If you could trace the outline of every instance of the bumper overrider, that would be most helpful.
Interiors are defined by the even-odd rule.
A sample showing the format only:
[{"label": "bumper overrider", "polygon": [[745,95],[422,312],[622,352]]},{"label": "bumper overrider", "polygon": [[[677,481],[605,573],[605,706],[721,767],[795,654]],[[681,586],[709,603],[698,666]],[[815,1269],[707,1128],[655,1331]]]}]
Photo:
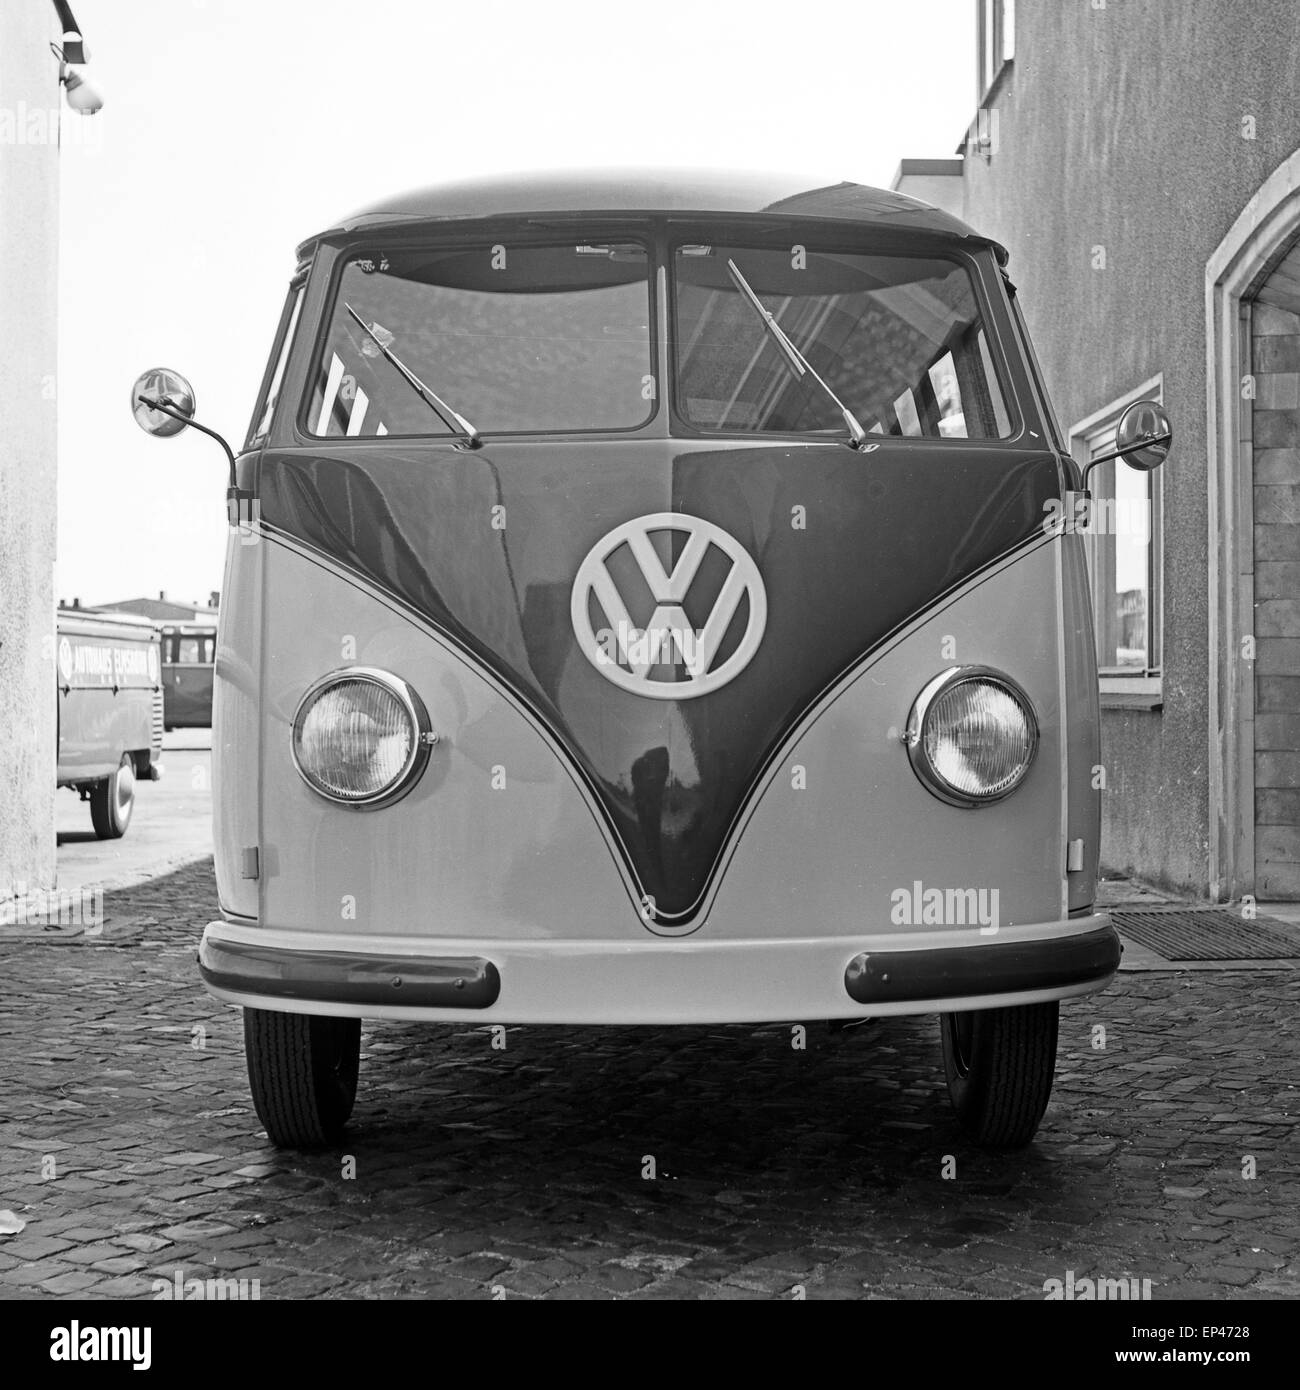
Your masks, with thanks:
[{"label": "bumper overrider", "polygon": [[991,934],[976,928],[905,934],[732,940],[461,939],[347,935],[280,930],[224,920],[207,925],[199,950],[200,972],[209,991],[225,1001],[273,1011],[436,1021],[472,1017],[545,1024],[638,1024],[755,1022],[933,1013],[1029,1004],[1088,993],[1103,986],[1118,968],[1122,948],[1106,913],[1089,913],[1061,921],[1000,928]]}]

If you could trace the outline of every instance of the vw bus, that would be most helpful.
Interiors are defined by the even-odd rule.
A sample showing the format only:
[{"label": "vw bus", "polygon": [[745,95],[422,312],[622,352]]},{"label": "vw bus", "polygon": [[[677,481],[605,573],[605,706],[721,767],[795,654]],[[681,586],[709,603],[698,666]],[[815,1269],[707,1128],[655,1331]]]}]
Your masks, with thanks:
[{"label": "vw bus", "polygon": [[[1052,1088],[1060,1000],[1101,988],[1117,969],[1121,946],[1096,898],[1098,691],[1083,538],[1077,528],[1088,493],[1052,416],[1000,247],[945,213],[894,192],[760,176],[620,172],[478,181],[417,191],[367,208],[303,243],[244,447],[228,451],[231,528],[214,674],[215,868],[222,916],[203,933],[199,970],[213,995],[243,1007],[250,1090],[272,1142],[304,1147],[335,1141],[355,1102],[362,1017],[453,1024],[711,1024],[936,1014],[955,1112],[977,1143],[1021,1146],[1033,1137]],[[132,389],[137,420],[159,434],[198,423],[188,382],[157,368]],[[1124,420],[1116,454],[1145,469],[1163,461],[1170,433],[1160,407],[1145,402]]]},{"label": "vw bus", "polygon": [[216,622],[189,623],[166,623],[161,626],[163,665],[164,721],[166,730],[182,728],[206,728],[211,726]]},{"label": "vw bus", "polygon": [[94,834],[101,840],[123,837],[133,816],[137,780],[159,781],[162,773],[163,693],[160,671],[160,642],[157,627],[147,618],[61,607],[57,612],[57,663],[56,686],[57,742],[56,787],[72,788],[89,807]]}]

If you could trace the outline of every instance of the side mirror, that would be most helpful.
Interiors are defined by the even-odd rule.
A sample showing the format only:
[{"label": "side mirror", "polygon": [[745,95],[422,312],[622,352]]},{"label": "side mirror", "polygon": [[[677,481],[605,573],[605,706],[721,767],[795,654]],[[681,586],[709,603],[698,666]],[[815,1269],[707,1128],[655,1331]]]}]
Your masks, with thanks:
[{"label": "side mirror", "polygon": [[1152,401],[1133,402],[1123,413],[1117,425],[1115,455],[1123,458],[1128,467],[1141,471],[1151,471],[1159,467],[1166,461],[1172,441],[1172,428],[1168,415],[1159,403]]},{"label": "side mirror", "polygon": [[1116,426],[1116,448],[1109,453],[1091,459],[1083,470],[1081,479],[1083,491],[1087,496],[1089,474],[1099,464],[1121,458],[1134,470],[1153,471],[1166,461],[1172,440],[1172,427],[1168,415],[1157,401],[1144,400],[1132,403],[1122,413]]},{"label": "side mirror", "polygon": [[178,373],[166,368],[155,368],[141,374],[132,387],[131,398],[132,412],[137,424],[148,434],[161,438],[171,437],[190,427],[216,440],[225,452],[229,467],[228,500],[243,498],[238,487],[235,454],[223,436],[195,419],[196,403],[194,392],[189,382]]},{"label": "side mirror", "polygon": [[[174,436],[186,428],[196,415],[196,398],[190,383],[178,373],[166,368],[155,368],[142,373],[131,390],[131,406],[136,423],[148,434],[162,438]],[[159,404],[168,408],[158,409]]]}]

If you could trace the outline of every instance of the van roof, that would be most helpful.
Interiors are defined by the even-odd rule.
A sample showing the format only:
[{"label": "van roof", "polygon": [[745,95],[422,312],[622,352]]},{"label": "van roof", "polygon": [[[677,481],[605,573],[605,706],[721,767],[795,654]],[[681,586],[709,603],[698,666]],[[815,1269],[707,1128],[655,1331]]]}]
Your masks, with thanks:
[{"label": "van roof", "polygon": [[158,632],[157,624],[151,619],[137,615],[114,612],[103,612],[92,609],[58,606],[57,611],[57,631],[82,635],[101,635],[112,637],[115,631],[125,638],[150,638]]},{"label": "van roof", "polygon": [[950,214],[902,193],[849,182],[815,186],[797,175],[727,171],[655,169],[605,169],[548,173],[504,174],[425,187],[381,200],[340,220],[332,227],[303,243],[298,252],[303,255],[323,236],[419,223],[543,214],[623,213],[696,214],[770,214],[783,218],[843,221],[907,232],[918,232],[992,246],[1004,263],[1006,251]]}]

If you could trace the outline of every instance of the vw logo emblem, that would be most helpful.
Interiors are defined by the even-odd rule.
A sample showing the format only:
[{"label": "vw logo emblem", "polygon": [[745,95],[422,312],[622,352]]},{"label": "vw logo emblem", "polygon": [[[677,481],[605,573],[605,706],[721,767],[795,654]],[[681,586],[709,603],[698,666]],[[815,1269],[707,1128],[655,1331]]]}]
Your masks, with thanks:
[{"label": "vw logo emblem", "polygon": [[[593,546],[578,568],[571,595],[571,620],[581,651],[604,677],[627,691],[649,698],[679,700],[697,697],[721,688],[742,672],[756,653],[764,632],[767,612],[765,587],[755,561],[732,536],[707,520],[666,511],[637,518],[614,528]],[[626,545],[656,605],[645,629],[634,627],[627,604],[607,566],[612,556]],[[691,627],[684,605],[700,566],[712,545],[731,563],[711,609],[700,628]],[[670,574],[649,537],[657,532],[676,533],[687,537]],[[713,664],[744,598],[748,600],[747,624],[738,644],[720,664]],[[654,667],[671,667],[677,679],[653,678]],[[599,629],[592,622],[593,605],[604,617]]]}]

